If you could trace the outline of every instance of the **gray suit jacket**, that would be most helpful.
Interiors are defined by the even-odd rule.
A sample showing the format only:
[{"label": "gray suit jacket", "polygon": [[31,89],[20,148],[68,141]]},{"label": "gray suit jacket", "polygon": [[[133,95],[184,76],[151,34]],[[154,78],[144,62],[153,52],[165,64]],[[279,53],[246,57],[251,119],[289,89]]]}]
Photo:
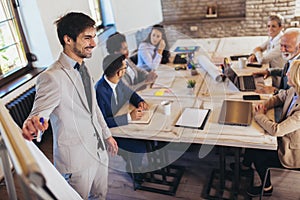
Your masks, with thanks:
[{"label": "gray suit jacket", "polygon": [[283,110],[281,119],[279,123],[277,123],[269,119],[266,115],[262,114],[256,115],[255,119],[269,134],[273,136],[277,136],[278,140],[278,155],[281,162],[284,167],[289,168],[300,168],[300,99],[297,100],[292,108],[288,114],[287,113],[289,106],[292,101],[295,91],[293,87],[288,90],[282,90],[279,94],[274,96],[267,101],[265,105],[268,109],[278,106],[283,105]]},{"label": "gray suit jacket", "polygon": [[95,132],[95,128],[98,132],[102,140],[112,136],[105,122],[102,114],[97,104],[94,87],[91,80],[92,106],[92,111],[90,111],[86,97],[84,87],[79,73],[73,66],[74,62],[62,52],[57,61],[38,77],[36,87],[36,95],[33,108],[29,116],[38,115],[46,119],[50,119],[53,131],[54,147],[54,164],[61,173],[70,173],[81,170],[86,168],[96,161],[107,163],[107,153],[101,153],[102,157],[99,159],[97,152],[97,145],[98,141]]},{"label": "gray suit jacket", "polygon": [[129,87],[134,91],[136,91],[140,88],[145,85],[145,81],[147,77],[148,73],[147,71],[138,67],[137,67],[128,57],[127,62],[128,67],[130,67],[134,73],[134,76],[135,74],[133,81],[127,71],[126,72],[122,78],[122,81]]}]

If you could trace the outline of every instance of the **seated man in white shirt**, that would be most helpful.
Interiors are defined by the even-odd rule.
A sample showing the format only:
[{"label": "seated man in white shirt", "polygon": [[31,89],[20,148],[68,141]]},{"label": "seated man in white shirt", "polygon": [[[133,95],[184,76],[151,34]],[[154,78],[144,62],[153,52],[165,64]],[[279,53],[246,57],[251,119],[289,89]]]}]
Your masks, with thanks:
[{"label": "seated man in white shirt", "polygon": [[[267,27],[268,25],[268,31],[269,39],[261,45],[257,47],[253,50],[253,52],[248,59],[249,62],[257,62],[260,64],[269,64],[270,69],[271,68],[281,68],[284,66],[285,62],[282,56],[281,57],[280,44],[281,38],[283,34],[282,30],[283,28],[283,17],[279,15],[270,15],[272,16],[269,16]],[[278,87],[280,83],[280,79],[275,76],[273,77],[272,78],[273,86]]]},{"label": "seated man in white shirt", "polygon": [[129,53],[128,46],[127,44],[125,35],[122,34],[118,32],[117,32],[109,36],[109,37],[106,42],[106,47],[109,54],[123,54],[126,58],[127,67],[126,72],[122,78],[122,81],[127,85],[133,90],[135,91],[143,89],[149,84],[153,83],[157,77],[157,76],[155,72],[148,72],[145,70],[138,67],[133,63],[129,57]]}]

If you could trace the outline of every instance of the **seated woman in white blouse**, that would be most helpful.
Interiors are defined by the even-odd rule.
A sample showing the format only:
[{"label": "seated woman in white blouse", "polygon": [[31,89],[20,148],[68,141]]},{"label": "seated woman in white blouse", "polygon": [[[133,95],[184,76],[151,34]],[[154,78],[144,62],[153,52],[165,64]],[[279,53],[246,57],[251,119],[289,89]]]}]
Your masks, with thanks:
[{"label": "seated woman in white blouse", "polygon": [[[249,62],[257,62],[261,64],[269,64],[270,69],[271,68],[283,68],[284,65],[286,61],[285,61],[281,55],[280,46],[281,38],[283,34],[283,22],[284,20],[282,16],[278,15],[271,15],[268,19],[267,27],[269,39],[262,44],[254,49],[253,52],[248,59]],[[280,83],[280,79],[278,77],[274,76],[275,77],[272,77],[273,86],[278,87],[279,87]]]},{"label": "seated woman in white blouse", "polygon": [[151,31],[145,40],[139,45],[138,52],[138,62],[137,66],[146,70],[149,71],[155,70],[159,65],[160,63],[164,64],[169,62],[169,58],[170,54],[168,50],[169,48],[164,29],[162,25],[154,25]]}]

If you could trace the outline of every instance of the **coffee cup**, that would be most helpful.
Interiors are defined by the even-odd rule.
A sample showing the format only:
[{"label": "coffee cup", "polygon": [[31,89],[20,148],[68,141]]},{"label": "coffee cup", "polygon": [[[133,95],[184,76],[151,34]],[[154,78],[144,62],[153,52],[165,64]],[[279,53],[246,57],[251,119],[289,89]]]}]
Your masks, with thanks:
[{"label": "coffee cup", "polygon": [[163,111],[165,115],[171,115],[171,102],[169,101],[162,101],[161,104],[163,108]]},{"label": "coffee cup", "polygon": [[240,69],[242,69],[246,67],[247,58],[243,57],[242,57],[238,59],[238,64]]}]

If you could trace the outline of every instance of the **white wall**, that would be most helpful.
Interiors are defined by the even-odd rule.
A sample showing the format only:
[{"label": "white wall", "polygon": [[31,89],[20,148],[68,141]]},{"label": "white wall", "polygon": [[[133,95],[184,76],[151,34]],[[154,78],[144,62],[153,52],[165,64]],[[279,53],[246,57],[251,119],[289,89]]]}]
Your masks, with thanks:
[{"label": "white wall", "polygon": [[[23,23],[26,27],[25,32],[31,52],[37,55],[38,61],[34,63],[35,67],[46,67],[52,64],[58,57],[62,50],[62,46],[59,42],[56,31],[56,27],[54,23],[59,17],[71,11],[82,12],[91,16],[88,0],[62,0],[64,1],[56,0],[49,1],[43,0],[22,0],[20,3],[20,9],[22,13]],[[124,30],[132,29],[137,30],[141,27],[149,26],[162,21],[162,13],[160,0],[113,0],[112,7],[113,11],[118,11],[116,24],[120,29],[117,30],[125,33]],[[98,46],[94,49],[92,58],[86,60],[87,65],[92,73],[93,79],[96,81],[102,76],[102,61],[105,55],[107,54],[105,46],[105,41],[98,41]],[[131,38],[129,42],[129,46],[132,50],[137,46],[132,38],[134,34],[131,30]],[[22,92],[19,87],[19,89],[10,94],[9,97],[16,96]],[[30,83],[23,86],[24,90],[33,84],[31,80]],[[148,14],[144,11],[150,9]],[[5,97],[6,101],[7,101],[11,98]],[[136,14],[133,13],[137,10]],[[131,11],[128,10],[130,7]]]},{"label": "white wall", "polygon": [[134,31],[143,28],[150,26],[154,24],[162,22],[163,18],[162,13],[161,0],[113,0],[111,1],[116,24],[117,30],[123,33]]},{"label": "white wall", "polygon": [[38,60],[39,61],[32,63],[37,67],[41,67],[50,65],[54,59],[51,50],[48,39],[47,34],[45,30],[44,24],[41,17],[41,13],[36,2],[36,0],[24,0],[20,1],[20,11],[23,28],[31,52],[37,56]]}]

